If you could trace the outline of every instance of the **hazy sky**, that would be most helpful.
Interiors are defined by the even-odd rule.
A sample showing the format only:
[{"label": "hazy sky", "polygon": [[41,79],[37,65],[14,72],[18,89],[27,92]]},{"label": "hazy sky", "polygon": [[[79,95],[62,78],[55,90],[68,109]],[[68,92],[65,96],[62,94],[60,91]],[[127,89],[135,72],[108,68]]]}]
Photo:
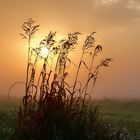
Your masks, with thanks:
[{"label": "hazy sky", "polygon": [[[7,96],[8,88],[13,82],[18,81],[23,81],[24,79],[26,59],[26,45],[24,40],[22,40],[19,34],[21,31],[21,25],[27,18],[31,17],[35,19],[37,23],[41,25],[40,30],[38,34],[39,39],[43,38],[50,30],[56,30],[59,34],[64,35],[70,32],[78,31],[83,33],[83,36],[92,32],[93,31],[97,32],[96,38],[96,42],[102,45],[103,49],[102,56],[113,57],[114,59],[109,68],[103,70],[99,77],[95,90],[95,95],[99,97],[123,97],[127,98],[131,97],[133,98],[140,97],[140,0],[0,0],[0,94]],[[24,94],[21,91],[20,95]]]}]

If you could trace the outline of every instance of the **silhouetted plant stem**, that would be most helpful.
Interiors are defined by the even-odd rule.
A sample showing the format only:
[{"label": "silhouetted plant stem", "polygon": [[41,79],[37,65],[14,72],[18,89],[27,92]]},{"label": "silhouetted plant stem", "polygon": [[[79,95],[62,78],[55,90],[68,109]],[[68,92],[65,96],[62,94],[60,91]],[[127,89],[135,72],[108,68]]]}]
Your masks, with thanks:
[{"label": "silhouetted plant stem", "polygon": [[[28,52],[27,57],[27,68],[26,72],[25,87],[25,95],[23,99],[23,103],[25,111],[26,113],[27,105],[27,100],[29,95],[28,94],[30,86],[29,83],[30,82],[32,77],[30,79],[29,81],[29,78],[29,71],[31,63],[31,51],[30,53],[31,47],[31,39],[35,33],[38,29],[39,25],[37,25],[33,26],[34,22],[35,23],[34,19],[33,21],[31,17],[29,20],[28,18],[28,21],[23,23],[22,28],[24,32],[23,34],[20,34],[23,38],[27,40],[28,44],[28,49],[27,54]],[[31,77],[32,76],[32,73],[31,73]]]},{"label": "silhouetted plant stem", "polygon": [[84,54],[84,50],[83,49],[82,53],[79,64],[77,69],[76,76],[74,82],[72,94],[72,97],[75,91],[77,81],[80,69],[82,62]]},{"label": "silhouetted plant stem", "polygon": [[43,97],[46,92],[45,93],[46,83],[45,84],[46,80],[47,68],[47,66],[48,54],[47,56],[44,60],[44,62],[42,70],[42,79],[40,89],[40,101],[44,100],[43,99]]},{"label": "silhouetted plant stem", "polygon": [[31,38],[29,35],[28,42],[28,50],[27,63],[26,77],[25,88],[25,110],[27,105],[28,91],[28,84],[29,74],[30,60],[30,48]]},{"label": "silhouetted plant stem", "polygon": [[[95,53],[94,53],[92,57],[92,58],[89,70],[88,74],[87,81],[85,88],[85,95],[87,93],[89,82],[91,78],[90,76],[91,74],[92,69],[95,56],[96,56]],[[84,90],[84,89],[83,88],[83,90]],[[83,91],[82,90],[82,92],[83,92]]]},{"label": "silhouetted plant stem", "polygon": [[[97,66],[94,71],[95,72],[90,73],[90,74],[85,85],[84,86],[83,90],[82,90],[81,94],[84,93],[85,90],[85,94],[87,94],[86,90],[91,79],[93,79],[93,84],[94,82],[93,86],[95,84],[97,76],[99,72],[99,67]],[[91,92],[90,91],[90,93],[91,93]]]}]

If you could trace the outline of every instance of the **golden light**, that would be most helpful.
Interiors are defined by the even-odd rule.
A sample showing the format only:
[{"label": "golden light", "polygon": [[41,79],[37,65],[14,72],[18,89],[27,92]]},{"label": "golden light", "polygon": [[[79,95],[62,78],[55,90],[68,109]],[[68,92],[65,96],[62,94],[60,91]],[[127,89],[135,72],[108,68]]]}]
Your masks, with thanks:
[{"label": "golden light", "polygon": [[42,47],[40,52],[40,56],[44,58],[46,58],[49,52],[48,48],[44,47]]}]

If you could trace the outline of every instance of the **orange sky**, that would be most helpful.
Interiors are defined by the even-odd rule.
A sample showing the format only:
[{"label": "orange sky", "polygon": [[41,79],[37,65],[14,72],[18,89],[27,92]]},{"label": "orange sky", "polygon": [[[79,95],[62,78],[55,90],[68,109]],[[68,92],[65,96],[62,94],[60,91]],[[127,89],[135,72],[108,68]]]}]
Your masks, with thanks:
[{"label": "orange sky", "polygon": [[[82,32],[84,37],[93,31],[97,31],[96,39],[97,43],[101,44],[103,48],[102,56],[113,57],[114,59],[109,68],[103,70],[98,79],[95,90],[94,94],[98,97],[108,97],[127,98],[131,97],[133,98],[140,97],[140,53],[140,0],[0,0],[0,95],[7,95],[8,88],[13,82],[18,81],[23,81],[25,72],[24,72],[26,64],[26,45],[24,40],[22,40],[19,34],[21,31],[21,25],[27,18],[31,17],[35,19],[37,23],[41,25],[40,30],[36,37],[40,37],[38,38],[41,39],[51,30],[57,31],[60,35],[65,35],[69,32],[77,31]],[[24,94],[21,91],[20,95]],[[21,85],[20,89],[23,89]]]}]

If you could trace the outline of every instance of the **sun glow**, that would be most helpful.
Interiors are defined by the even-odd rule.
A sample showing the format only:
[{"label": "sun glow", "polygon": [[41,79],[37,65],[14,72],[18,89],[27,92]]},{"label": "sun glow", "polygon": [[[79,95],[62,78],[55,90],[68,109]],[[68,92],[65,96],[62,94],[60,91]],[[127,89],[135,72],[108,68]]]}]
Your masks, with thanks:
[{"label": "sun glow", "polygon": [[40,56],[44,58],[46,58],[49,52],[48,48],[44,47],[42,47],[40,52]]}]

